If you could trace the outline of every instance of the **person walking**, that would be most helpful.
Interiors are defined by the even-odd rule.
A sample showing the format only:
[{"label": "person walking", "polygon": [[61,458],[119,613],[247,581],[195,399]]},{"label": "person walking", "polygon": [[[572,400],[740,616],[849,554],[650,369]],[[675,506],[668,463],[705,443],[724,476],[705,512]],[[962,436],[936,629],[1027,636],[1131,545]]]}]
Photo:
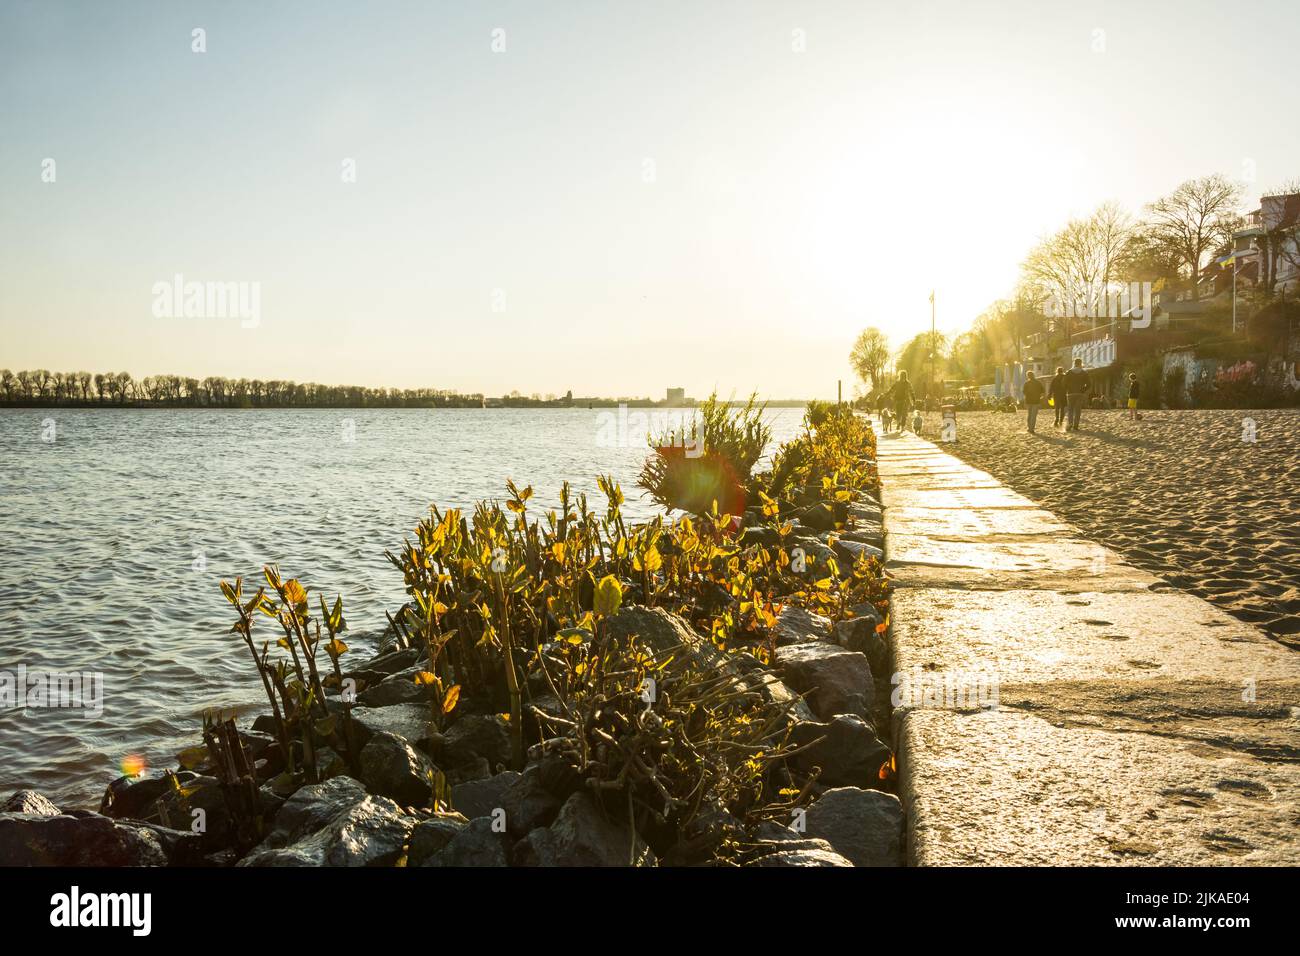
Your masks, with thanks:
[{"label": "person walking", "polygon": [[1067,396],[1065,378],[1065,371],[1063,367],[1056,367],[1054,375],[1049,384],[1048,391],[1055,411],[1054,426],[1060,428],[1066,419],[1066,412]]},{"label": "person walking", "polygon": [[1064,374],[1068,414],[1067,419],[1067,431],[1078,431],[1080,427],[1081,417],[1084,401],[1090,389],[1090,380],[1081,358],[1076,358],[1072,368]]},{"label": "person walking", "polygon": [[1026,379],[1023,389],[1023,398],[1027,411],[1027,427],[1030,434],[1035,434],[1037,417],[1039,412],[1045,391],[1044,387],[1032,370],[1026,373]]},{"label": "person walking", "polygon": [[906,371],[900,371],[898,380],[893,389],[893,400],[895,416],[900,431],[906,430],[908,422],[908,414],[914,402],[914,395]]}]

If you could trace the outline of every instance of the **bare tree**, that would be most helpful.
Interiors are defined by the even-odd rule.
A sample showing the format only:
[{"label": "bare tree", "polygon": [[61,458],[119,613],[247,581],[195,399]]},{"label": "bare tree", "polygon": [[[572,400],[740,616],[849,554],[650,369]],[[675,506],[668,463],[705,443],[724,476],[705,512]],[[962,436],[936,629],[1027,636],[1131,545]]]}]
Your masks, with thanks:
[{"label": "bare tree", "polygon": [[1242,220],[1240,213],[1241,187],[1220,174],[1187,181],[1168,195],[1148,205],[1147,235],[1157,244],[1162,246],[1187,268],[1193,302],[1199,300],[1198,278],[1207,255],[1231,241],[1233,232],[1240,227]]},{"label": "bare tree", "polygon": [[850,362],[856,373],[863,382],[870,384],[872,391],[876,391],[881,383],[882,374],[889,361],[890,353],[887,337],[878,328],[868,327],[862,331],[856,340],[850,353]]}]

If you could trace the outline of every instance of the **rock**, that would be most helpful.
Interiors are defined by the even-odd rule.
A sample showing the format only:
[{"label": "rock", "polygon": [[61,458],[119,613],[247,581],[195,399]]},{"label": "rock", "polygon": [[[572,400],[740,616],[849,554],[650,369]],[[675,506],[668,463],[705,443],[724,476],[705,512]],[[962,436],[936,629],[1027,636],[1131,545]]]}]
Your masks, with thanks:
[{"label": "rock", "polygon": [[834,550],[823,541],[815,537],[800,534],[791,539],[789,548],[792,564],[802,554],[805,569],[803,573],[820,578],[825,575],[830,561],[834,560],[838,561]]},{"label": "rock", "polygon": [[482,779],[462,783],[452,788],[451,799],[452,807],[463,814],[469,819],[485,816],[491,816],[494,810],[505,809],[505,796],[510,787],[520,779],[522,774],[512,771],[507,771]]},{"label": "rock", "polygon": [[[164,770],[148,769],[136,775],[119,777],[109,784],[101,801],[100,813],[117,819],[126,818],[144,819],[156,816],[155,803],[160,796],[172,789],[172,784]],[[175,775],[182,784],[194,779],[197,775],[189,771],[179,771]]]},{"label": "rock", "polygon": [[411,835],[408,853],[408,867],[421,866],[436,853],[440,851],[463,829],[468,825],[468,821],[460,814],[440,813],[429,819],[418,822]]},{"label": "rock", "polygon": [[638,837],[633,851],[634,832],[629,826],[612,822],[606,818],[592,797],[585,793],[574,793],[565,803],[550,828],[533,829],[516,849],[518,864],[528,866],[655,866],[655,856]]},{"label": "rock", "polygon": [[796,767],[809,771],[816,767],[822,770],[818,783],[833,787],[840,786],[872,787],[878,784],[880,767],[891,755],[889,747],[879,740],[869,724],[857,715],[842,715],[826,723],[808,721],[796,723],[791,730],[791,743],[796,746],[804,746],[819,738],[824,738],[814,746],[792,758]]},{"label": "rock", "polygon": [[786,604],[778,614],[774,628],[777,646],[782,646],[812,641],[825,640],[830,628],[829,619],[801,607]]},{"label": "rock", "polygon": [[884,542],[883,532],[879,530],[869,530],[865,527],[840,533],[840,539],[870,545],[883,552]]},{"label": "rock", "polygon": [[802,842],[797,846],[762,855],[754,860],[748,865],[762,867],[850,867],[854,865],[847,859],[834,852],[824,841],[811,840]]},{"label": "rock", "polygon": [[238,866],[316,867],[323,866],[372,867],[394,865],[401,856],[415,824],[414,819],[403,814],[395,802],[383,797],[368,796],[344,810],[319,830],[282,847],[267,846],[266,840],[239,862]]},{"label": "rock", "polygon": [[761,665],[751,654],[732,655],[718,650],[696,633],[686,621],[662,608],[650,608],[639,606],[623,606],[609,618],[606,625],[611,636],[624,640],[635,634],[649,647],[661,654],[687,648],[696,663],[707,670],[726,671],[735,677],[737,688],[757,694],[762,700],[788,708],[790,714],[797,719],[811,718],[811,712],[795,693]]},{"label": "rock", "polygon": [[33,816],[55,816],[60,813],[59,808],[37,791],[31,790],[19,790],[10,796],[0,808],[0,814],[7,813],[15,813]]},{"label": "rock", "polygon": [[403,679],[400,674],[386,679],[364,690],[358,695],[357,702],[364,707],[378,708],[407,703],[422,703],[427,711],[429,688],[418,685],[411,679]]},{"label": "rock", "polygon": [[778,653],[777,666],[783,680],[794,690],[803,693],[813,712],[824,720],[847,713],[869,717],[874,696],[874,685],[869,664],[864,654],[847,650],[825,642],[809,642],[785,647]]},{"label": "rock", "polygon": [[883,520],[882,509],[875,501],[868,499],[862,501],[854,502],[849,505],[848,512],[850,518],[856,523],[872,525],[879,525]]},{"label": "rock", "polygon": [[492,818],[479,817],[460,829],[443,848],[427,858],[420,865],[428,867],[504,867],[509,865],[508,847],[504,833],[494,831]]},{"label": "rock", "polygon": [[446,731],[443,751],[449,764],[454,766],[472,762],[479,757],[485,758],[493,769],[500,765],[509,765],[511,758],[511,741],[507,722],[497,715],[483,715],[468,714],[460,716]]},{"label": "rock", "polygon": [[837,555],[845,565],[851,567],[863,555],[883,561],[883,550],[873,545],[850,539],[841,536],[834,543],[834,549]]},{"label": "rock", "polygon": [[391,733],[382,731],[372,734],[362,749],[359,758],[362,780],[372,792],[395,799],[403,806],[422,806],[428,802],[434,785],[435,767],[424,754],[416,750],[403,738]]},{"label": "rock", "polygon": [[832,642],[848,650],[865,654],[873,676],[886,674],[888,670],[889,651],[887,638],[884,634],[877,631],[878,619],[873,617],[858,617],[839,622],[832,627]]},{"label": "rock", "polygon": [[504,806],[508,831],[518,839],[537,828],[547,826],[554,820],[562,805],[562,800],[543,785],[544,774],[540,765],[527,768],[511,785],[504,795]]},{"label": "rock", "polygon": [[767,547],[775,547],[780,545],[781,537],[776,529],[761,525],[746,527],[740,536],[740,545],[745,548],[756,545]]},{"label": "rock", "polygon": [[824,792],[807,810],[804,819],[806,836],[825,840],[833,850],[860,867],[890,867],[902,865],[902,839],[904,816],[900,801],[892,794],[852,787],[841,787]]},{"label": "rock", "polygon": [[[366,789],[359,781],[347,776],[339,776],[318,784],[303,786],[285,801],[274,817],[272,827],[262,844],[271,847],[282,847],[322,828],[342,812],[366,798]],[[268,787],[263,787],[259,793],[268,794]]]},{"label": "rock", "polygon": [[835,509],[829,503],[820,503],[811,505],[799,513],[798,517],[802,525],[818,531],[829,531],[834,530],[836,523]]},{"label": "rock", "polygon": [[0,860],[7,866],[87,866],[106,867],[191,865],[197,858],[198,835],[130,821],[119,821],[97,813],[78,811],[72,813],[53,815],[5,812],[0,814]]},{"label": "rock", "polygon": [[354,671],[347,672],[345,676],[350,677],[368,687],[381,681],[390,676],[419,664],[423,655],[418,649],[412,648],[383,654],[372,659]]},{"label": "rock", "polygon": [[439,739],[432,727],[430,709],[426,704],[400,703],[382,707],[354,707],[351,712],[356,732],[357,745],[363,746],[375,732],[387,732],[406,739],[410,744],[428,753]]}]

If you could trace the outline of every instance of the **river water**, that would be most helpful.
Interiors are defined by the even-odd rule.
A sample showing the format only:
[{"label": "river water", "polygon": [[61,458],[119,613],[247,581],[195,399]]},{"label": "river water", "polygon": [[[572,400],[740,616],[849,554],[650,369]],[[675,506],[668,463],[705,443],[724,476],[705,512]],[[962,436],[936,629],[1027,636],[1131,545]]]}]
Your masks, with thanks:
[{"label": "river water", "polygon": [[[92,806],[125,761],[140,758],[149,766],[173,766],[176,751],[197,741],[206,708],[257,707],[264,702],[259,682],[217,583],[238,576],[260,582],[260,565],[273,562],[314,589],[345,597],[350,645],[363,655],[404,598],[400,574],[385,560],[432,504],[469,508],[479,499],[505,496],[505,479],[534,486],[537,507],[553,506],[564,479],[603,510],[594,476],[611,473],[622,485],[631,517],[648,517],[655,509],[634,485],[646,452],[644,418],[614,409],[264,410],[0,409],[0,682],[49,670],[102,675],[102,713],[89,678],[83,707],[0,710],[0,800],[22,785],[39,789],[61,806]],[[775,445],[799,431],[802,408],[768,409]]]}]

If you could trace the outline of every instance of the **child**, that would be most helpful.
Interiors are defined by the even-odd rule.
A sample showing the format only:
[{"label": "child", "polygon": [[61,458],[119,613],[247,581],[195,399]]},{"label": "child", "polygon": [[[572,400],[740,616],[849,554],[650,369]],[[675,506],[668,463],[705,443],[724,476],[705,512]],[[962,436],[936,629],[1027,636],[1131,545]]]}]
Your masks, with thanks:
[{"label": "child", "polygon": [[1137,412],[1140,387],[1135,373],[1130,373],[1128,377],[1129,381],[1128,403],[1129,415],[1130,420],[1136,421],[1140,417]]}]

